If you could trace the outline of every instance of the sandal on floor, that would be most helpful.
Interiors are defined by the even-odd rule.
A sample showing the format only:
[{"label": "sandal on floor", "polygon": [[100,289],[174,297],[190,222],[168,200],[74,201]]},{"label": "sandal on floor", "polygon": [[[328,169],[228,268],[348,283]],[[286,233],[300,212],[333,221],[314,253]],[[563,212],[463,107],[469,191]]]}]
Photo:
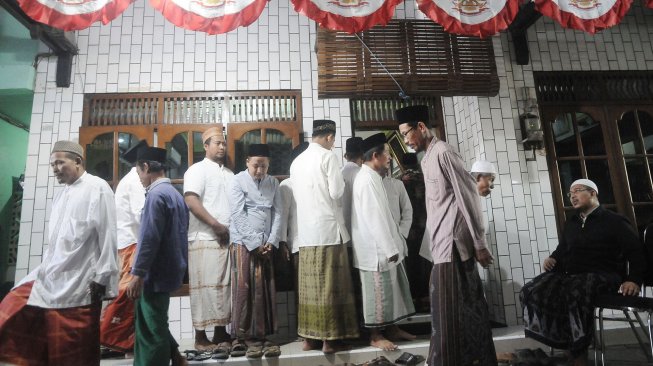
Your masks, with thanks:
[{"label": "sandal on floor", "polygon": [[425,359],[424,357],[420,355],[416,355],[406,352],[405,352],[394,362],[397,364],[402,365],[413,366],[417,365],[422,362],[426,360]]},{"label": "sandal on floor", "polygon": [[384,356],[380,356],[370,361],[363,363],[362,366],[390,366],[395,365],[385,357]]},{"label": "sandal on floor", "polygon": [[248,348],[246,344],[242,341],[237,339],[235,339],[232,343],[230,354],[233,357],[241,357],[246,355]]},{"label": "sandal on floor", "polygon": [[253,344],[249,346],[248,347],[246,353],[246,357],[250,359],[257,359],[262,357],[263,355],[263,347],[260,343],[258,344]]},{"label": "sandal on floor", "polygon": [[202,361],[206,360],[211,359],[212,355],[213,354],[209,351],[205,352],[201,352],[194,356],[193,359],[195,361]]},{"label": "sandal on floor", "polygon": [[224,360],[229,358],[230,353],[231,349],[231,343],[229,342],[222,342],[217,345],[213,352],[212,359]]},{"label": "sandal on floor", "polygon": [[265,341],[263,348],[263,355],[267,358],[279,357],[281,354],[281,350],[279,346],[269,341]]}]

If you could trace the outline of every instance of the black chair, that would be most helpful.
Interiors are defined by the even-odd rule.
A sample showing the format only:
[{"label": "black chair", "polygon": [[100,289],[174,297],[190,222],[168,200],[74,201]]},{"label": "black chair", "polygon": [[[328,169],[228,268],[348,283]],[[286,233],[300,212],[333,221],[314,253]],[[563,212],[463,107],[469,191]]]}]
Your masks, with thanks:
[{"label": "black chair", "polygon": [[[651,338],[652,330],[653,302],[653,298],[646,297],[646,286],[653,286],[653,223],[647,226],[643,235],[644,248],[647,261],[647,267],[645,279],[639,296],[624,296],[620,294],[608,294],[598,297],[595,306],[597,312],[596,317],[598,321],[598,334],[594,339],[594,355],[595,365],[598,365],[599,360],[596,353],[600,351],[600,357],[601,365],[605,366],[604,321],[604,320],[619,321],[627,321],[637,340],[649,363],[653,362],[653,338]],[[604,310],[611,310],[623,312],[624,317],[606,317],[603,313]],[[647,313],[647,320],[645,323],[639,313]],[[646,341],[642,338],[646,337]]]}]

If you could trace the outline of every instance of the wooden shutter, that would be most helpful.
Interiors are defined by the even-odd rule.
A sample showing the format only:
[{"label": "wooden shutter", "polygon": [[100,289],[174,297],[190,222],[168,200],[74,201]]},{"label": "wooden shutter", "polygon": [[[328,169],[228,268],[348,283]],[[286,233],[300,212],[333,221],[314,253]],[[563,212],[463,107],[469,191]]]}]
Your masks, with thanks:
[{"label": "wooden shutter", "polygon": [[[494,55],[492,40],[458,36],[446,33],[441,26],[429,20],[393,20],[385,27],[377,27],[358,34],[361,38],[410,96],[440,96],[467,95],[494,96],[500,91]],[[354,35],[329,31],[318,27],[317,42],[318,70],[318,97],[323,98],[344,98],[378,96],[397,96],[399,91],[396,85],[379,64]]]}]

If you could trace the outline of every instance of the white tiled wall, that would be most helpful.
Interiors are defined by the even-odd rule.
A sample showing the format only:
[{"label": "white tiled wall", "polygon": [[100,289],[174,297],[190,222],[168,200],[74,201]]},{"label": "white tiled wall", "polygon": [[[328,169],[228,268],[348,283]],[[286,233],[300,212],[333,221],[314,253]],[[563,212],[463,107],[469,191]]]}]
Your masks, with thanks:
[{"label": "white tiled wall", "polygon": [[[16,276],[19,280],[38,264],[48,241],[45,232],[53,192],[61,187],[55,184],[48,165],[52,143],[60,139],[77,140],[81,122],[84,93],[225,90],[301,89],[302,93],[304,128],[310,132],[312,119],[331,118],[338,122],[339,141],[335,150],[341,154],[344,140],[352,135],[348,103],[346,99],[317,100],[317,64],[314,49],[316,24],[294,11],[287,0],[270,1],[257,22],[224,35],[211,36],[174,27],[142,0],[137,0],[124,14],[105,26],[96,25],[76,34],[80,55],[75,58],[73,70],[73,85],[66,89],[55,87],[56,58],[42,60],[38,65],[29,144]],[[497,163],[499,174],[496,187],[490,199],[484,200],[489,228],[488,239],[497,258],[495,265],[484,274],[489,301],[495,320],[516,324],[521,316],[517,294],[523,283],[540,272],[540,261],[556,244],[556,229],[546,160],[542,155],[534,162],[525,162],[517,120],[520,109],[516,88],[533,86],[532,70],[608,70],[653,68],[653,57],[651,44],[653,12],[635,4],[627,19],[618,27],[593,37],[561,28],[547,19],[540,20],[529,31],[532,64],[524,67],[515,65],[508,34],[493,37],[501,87],[497,97],[463,97],[443,98],[447,140],[459,149],[469,167],[477,157]],[[172,299],[170,311],[171,328],[175,337],[192,338],[188,298]],[[292,333],[295,308],[286,305],[288,294],[280,294],[279,305],[282,332]],[[396,18],[424,18],[411,1],[397,7]]]}]

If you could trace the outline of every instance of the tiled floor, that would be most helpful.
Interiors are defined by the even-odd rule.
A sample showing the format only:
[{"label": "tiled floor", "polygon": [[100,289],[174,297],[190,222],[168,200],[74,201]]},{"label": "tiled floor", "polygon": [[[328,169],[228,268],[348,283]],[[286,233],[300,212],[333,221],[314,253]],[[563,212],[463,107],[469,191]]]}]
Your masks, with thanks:
[{"label": "tiled floor", "polygon": [[[252,366],[324,366],[341,364],[347,362],[359,364],[382,355],[393,361],[400,356],[403,351],[426,356],[428,352],[429,342],[427,337],[423,336],[412,342],[406,342],[400,343],[400,352],[386,352],[367,346],[363,342],[355,345],[352,351],[326,356],[320,352],[314,351],[305,352],[301,350],[301,342],[290,342],[282,345],[282,356],[278,359],[249,360],[243,357],[229,359],[225,361],[208,360],[200,362],[191,360],[190,365],[203,365]],[[613,366],[653,365],[653,363],[647,363],[646,358],[631,333],[629,329],[610,329],[606,337],[608,345],[606,356],[606,365]],[[497,352],[513,352],[518,349],[527,348],[541,348],[548,352],[549,348],[533,340],[524,338],[522,326],[492,329]],[[102,360],[101,366],[120,366],[131,365],[131,361],[123,359],[117,360]],[[181,341],[180,350],[191,349],[193,343],[190,339]],[[593,364],[594,354],[590,348],[590,364]]]}]

